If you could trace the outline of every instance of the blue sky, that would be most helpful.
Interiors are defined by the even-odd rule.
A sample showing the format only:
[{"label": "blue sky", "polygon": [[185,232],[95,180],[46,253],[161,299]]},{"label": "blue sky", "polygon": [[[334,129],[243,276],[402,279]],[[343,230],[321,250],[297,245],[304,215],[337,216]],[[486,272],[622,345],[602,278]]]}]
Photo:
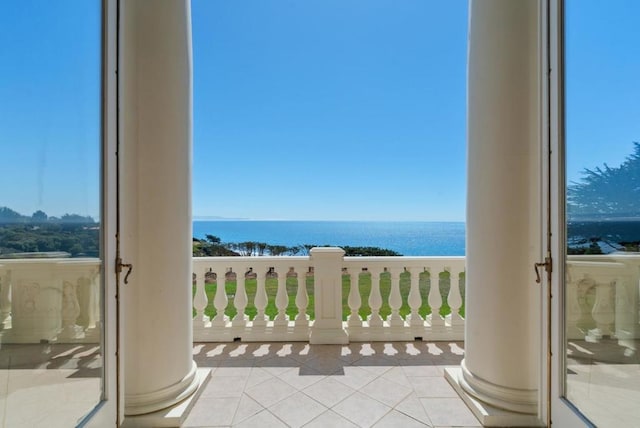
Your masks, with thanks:
[{"label": "blue sky", "polygon": [[578,181],[585,166],[591,169],[604,163],[614,166],[618,166],[633,149],[633,141],[640,141],[640,31],[637,24],[640,19],[640,2],[636,0],[618,0],[606,2],[598,0],[568,0],[566,6],[566,65],[567,69],[566,98],[567,177],[569,181]]},{"label": "blue sky", "polygon": [[194,81],[194,215],[214,214],[229,217],[319,219],[400,220],[462,220],[464,216],[465,184],[465,107],[467,1],[375,0],[246,1],[242,2],[195,0],[193,4]]},{"label": "blue sky", "polygon": [[[194,215],[264,219],[463,220],[465,208],[467,2],[463,0],[439,1],[415,0],[370,0],[246,1],[192,0],[194,55]],[[4,179],[0,183],[0,203],[27,214],[40,209],[54,216],[70,212],[97,216],[99,209],[99,58],[99,1],[60,0],[54,3],[39,1],[3,2],[0,13],[0,149]],[[598,0],[568,0],[567,101],[568,174],[571,180],[579,179],[581,168],[620,163],[640,138],[640,36],[636,23],[640,14],[640,1],[617,0],[609,10]]]}]

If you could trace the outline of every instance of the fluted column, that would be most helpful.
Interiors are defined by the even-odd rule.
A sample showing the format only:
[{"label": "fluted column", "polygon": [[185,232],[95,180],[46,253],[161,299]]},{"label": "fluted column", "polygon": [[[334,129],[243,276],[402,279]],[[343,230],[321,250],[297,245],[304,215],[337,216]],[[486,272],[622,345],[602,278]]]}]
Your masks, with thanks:
[{"label": "fluted column", "polygon": [[466,307],[465,356],[456,379],[464,394],[476,399],[486,408],[481,420],[485,426],[537,426],[540,348],[539,289],[533,277],[533,263],[540,259],[541,228],[540,163],[541,141],[540,106],[540,16],[538,0],[472,0],[470,4],[468,79],[468,162],[466,272]]},{"label": "fluted column", "polygon": [[124,261],[134,264],[128,285],[122,285],[124,351],[125,412],[127,416],[145,414],[168,408],[190,396],[197,388],[196,366],[192,357],[192,266],[191,261],[192,229],[191,220],[192,108],[192,76],[190,2],[186,0],[133,0],[121,2],[120,67],[120,182],[122,254]]}]

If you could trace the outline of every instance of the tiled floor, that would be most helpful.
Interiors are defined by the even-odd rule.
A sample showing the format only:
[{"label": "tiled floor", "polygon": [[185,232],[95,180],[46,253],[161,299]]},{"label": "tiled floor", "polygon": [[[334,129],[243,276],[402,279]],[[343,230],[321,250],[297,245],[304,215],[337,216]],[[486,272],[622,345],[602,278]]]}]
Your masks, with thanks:
[{"label": "tiled floor", "polygon": [[635,427],[640,426],[640,373],[640,355],[635,351],[640,344],[638,340],[628,341],[625,346],[620,346],[617,340],[607,338],[596,343],[574,340],[569,341],[567,361],[567,398],[592,422],[599,427]]},{"label": "tiled floor", "polygon": [[0,427],[14,428],[27,427],[66,428],[74,426],[99,403],[101,395],[101,383],[102,361],[100,354],[100,347],[96,344],[45,344],[11,345],[2,344],[0,348]]},{"label": "tiled floor", "polygon": [[212,375],[186,421],[184,427],[215,427],[222,426],[255,427],[451,427],[480,427],[479,423],[444,378],[443,369],[448,366],[458,366],[463,356],[462,342],[394,342],[390,343],[354,343],[347,345],[311,345],[304,343],[237,343],[225,344],[203,343],[194,345],[194,358],[200,367],[212,367]]}]

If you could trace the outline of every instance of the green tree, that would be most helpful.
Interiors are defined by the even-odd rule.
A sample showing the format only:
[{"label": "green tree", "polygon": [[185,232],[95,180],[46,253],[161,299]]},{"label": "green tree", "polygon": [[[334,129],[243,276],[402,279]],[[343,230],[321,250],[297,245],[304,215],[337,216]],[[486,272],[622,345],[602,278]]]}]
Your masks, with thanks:
[{"label": "green tree", "polygon": [[580,181],[570,183],[567,190],[567,207],[569,219],[633,218],[640,217],[640,143],[634,142],[633,153],[627,157],[623,163],[617,167],[611,167],[607,164],[593,169],[585,169]]},{"label": "green tree", "polygon": [[31,217],[31,221],[37,223],[41,223],[46,222],[48,218],[47,214],[40,210],[34,212]]}]

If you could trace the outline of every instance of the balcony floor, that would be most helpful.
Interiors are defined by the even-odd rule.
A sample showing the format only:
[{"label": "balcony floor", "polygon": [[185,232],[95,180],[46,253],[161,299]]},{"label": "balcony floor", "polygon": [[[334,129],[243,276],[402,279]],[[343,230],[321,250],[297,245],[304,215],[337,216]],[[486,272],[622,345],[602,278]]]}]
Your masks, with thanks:
[{"label": "balcony floor", "polygon": [[212,374],[185,423],[185,427],[243,426],[250,427],[451,427],[479,427],[480,424],[444,378],[444,368],[458,365],[463,357],[463,342],[424,342],[354,343],[347,345],[312,345],[295,343],[194,343],[194,358],[199,367],[212,367]]}]

